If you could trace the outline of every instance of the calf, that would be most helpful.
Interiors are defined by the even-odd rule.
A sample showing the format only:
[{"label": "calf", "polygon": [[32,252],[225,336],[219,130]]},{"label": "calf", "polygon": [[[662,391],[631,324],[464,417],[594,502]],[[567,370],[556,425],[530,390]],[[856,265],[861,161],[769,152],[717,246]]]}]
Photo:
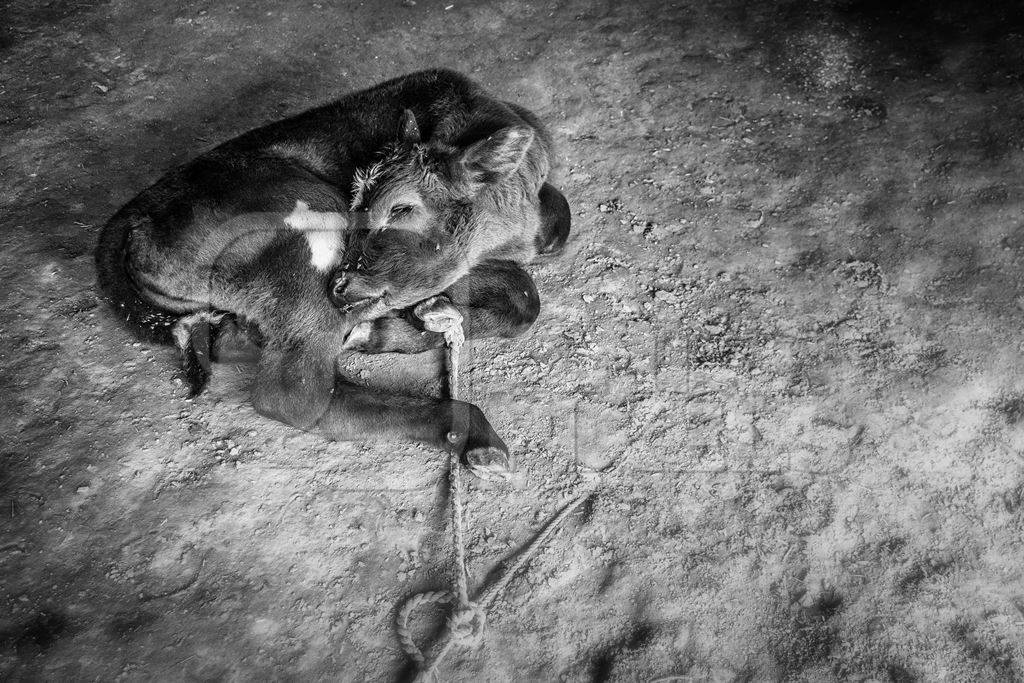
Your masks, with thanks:
[{"label": "calf", "polygon": [[[460,230],[464,217],[495,214],[488,188],[508,182],[509,154],[520,154],[515,169],[528,159],[534,140],[524,126],[503,134],[510,114],[527,121],[525,111],[494,100],[469,80],[453,72],[427,71],[397,79],[245,134],[168,173],[122,208],[104,227],[96,251],[99,289],[137,336],[154,342],[175,343],[182,349],[192,392],[200,391],[208,376],[209,327],[231,317],[254,329],[262,341],[253,404],[259,413],[331,438],[409,440],[457,450],[479,475],[501,473],[509,468],[507,449],[478,408],[463,402],[387,395],[356,386],[335,375],[335,361],[356,325],[447,290],[486,302],[510,298],[507,285],[526,275],[510,261],[488,261],[488,230],[474,229],[471,249],[451,246],[468,233]],[[395,230],[383,241],[376,239],[381,225],[371,225],[384,203],[383,159],[396,160],[421,152],[412,141],[422,126],[433,132],[478,120],[484,144],[467,143],[471,191],[440,211],[427,204],[387,211],[392,221],[416,219],[416,229]],[[413,272],[424,280],[346,300],[340,278],[360,263],[360,255],[371,255],[375,272]],[[531,194],[508,197],[511,226],[521,233],[526,223],[538,232],[541,250],[555,250],[564,239],[554,227],[543,237],[538,210],[546,170],[535,171]],[[418,307],[427,322],[445,314],[444,301]],[[425,249],[423,239],[451,234],[453,240]],[[471,208],[476,197],[483,198],[483,214]],[[379,253],[398,254],[398,260],[381,258]],[[396,122],[401,122],[401,135],[396,143]]]}]

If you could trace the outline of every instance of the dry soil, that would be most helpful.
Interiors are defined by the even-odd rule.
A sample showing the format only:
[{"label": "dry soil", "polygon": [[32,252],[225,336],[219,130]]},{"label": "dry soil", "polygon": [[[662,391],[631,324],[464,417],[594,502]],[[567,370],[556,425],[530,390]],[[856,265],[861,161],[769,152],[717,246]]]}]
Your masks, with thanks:
[{"label": "dry soil", "polygon": [[[427,65],[456,68],[543,116],[559,143],[558,185],[573,204],[574,234],[563,256],[532,267],[545,306],[535,327],[516,340],[471,343],[463,383],[517,453],[522,471],[510,485],[471,485],[468,554],[473,587],[483,586],[561,504],[597,477],[600,490],[515,581],[490,616],[485,645],[448,660],[444,680],[688,681],[1019,680],[1024,676],[1024,285],[1024,15],[994,5],[944,2],[654,2],[481,0],[177,2],[13,0],[0,18],[0,401],[0,677],[17,680],[394,680],[408,670],[392,630],[396,604],[417,591],[447,586],[448,551],[442,454],[407,445],[333,444],[256,416],[247,398],[252,368],[241,362],[219,365],[209,394],[186,401],[172,350],[135,343],[95,298],[92,249],[104,220],[167,169],[242,131]],[[356,370],[364,379],[418,392],[441,391],[439,357],[373,358]],[[427,613],[416,628],[426,638],[440,619]]]}]

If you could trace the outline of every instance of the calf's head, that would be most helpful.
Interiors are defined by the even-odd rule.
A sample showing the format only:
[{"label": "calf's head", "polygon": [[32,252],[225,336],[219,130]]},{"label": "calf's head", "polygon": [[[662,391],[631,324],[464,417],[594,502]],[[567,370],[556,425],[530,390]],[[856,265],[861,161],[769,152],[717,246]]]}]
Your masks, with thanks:
[{"label": "calf's head", "polygon": [[372,298],[386,298],[393,308],[403,308],[440,292],[468,272],[469,243],[479,214],[475,205],[486,192],[500,185],[523,165],[535,133],[528,127],[516,126],[501,128],[484,138],[459,147],[439,140],[423,141],[414,115],[407,109],[402,118],[399,140],[383,149],[379,161],[355,174],[349,228],[347,233],[344,259],[332,282],[332,300],[342,309]]}]

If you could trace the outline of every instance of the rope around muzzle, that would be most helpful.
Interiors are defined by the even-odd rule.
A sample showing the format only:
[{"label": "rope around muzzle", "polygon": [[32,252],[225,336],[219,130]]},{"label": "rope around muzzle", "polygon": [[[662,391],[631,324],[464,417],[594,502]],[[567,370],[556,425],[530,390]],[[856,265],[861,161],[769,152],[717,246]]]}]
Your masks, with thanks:
[{"label": "rope around muzzle", "polygon": [[[414,595],[401,606],[396,616],[396,631],[403,650],[417,665],[416,682],[432,681],[445,656],[455,647],[473,648],[482,645],[486,622],[486,612],[500,596],[515,575],[525,567],[536,551],[560,525],[564,519],[590,496],[589,490],[579,495],[567,504],[546,524],[521,553],[510,569],[476,601],[470,600],[465,558],[462,466],[459,451],[452,447],[449,465],[449,475],[453,555],[454,591],[432,591]],[[455,602],[446,622],[445,631],[435,652],[429,657],[422,652],[413,640],[409,624],[412,613],[425,604],[445,604]],[[461,321],[455,318],[444,332],[446,341],[449,397],[458,401],[459,391],[458,381],[461,349],[465,339]],[[453,444],[459,441],[461,435],[449,433],[448,438]]]}]

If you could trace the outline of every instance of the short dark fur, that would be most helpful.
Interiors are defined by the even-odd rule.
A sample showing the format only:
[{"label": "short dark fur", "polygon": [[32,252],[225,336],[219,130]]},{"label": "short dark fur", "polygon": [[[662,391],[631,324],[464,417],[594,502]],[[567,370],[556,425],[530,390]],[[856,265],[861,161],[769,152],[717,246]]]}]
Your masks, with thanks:
[{"label": "short dark fur", "polygon": [[[256,328],[263,341],[254,404],[259,413],[338,439],[382,438],[419,441],[457,450],[480,463],[507,459],[507,449],[477,407],[466,403],[385,395],[357,387],[335,376],[334,361],[355,324],[385,312],[382,297],[341,312],[328,298],[337,278],[311,264],[312,249],[301,232],[287,228],[284,219],[304,201],[310,210],[336,216],[348,210],[357,167],[371,167],[395,136],[395,124],[410,110],[426,135],[449,125],[462,131],[458,146],[488,136],[494,119],[503,127],[510,106],[487,97],[477,85],[452,71],[427,71],[399,78],[241,136],[168,173],[126,205],[105,225],[96,252],[99,288],[138,337],[157,342],[178,342],[185,355],[186,369],[199,390],[208,373],[209,327],[228,315]],[[479,301],[482,310],[525,310],[515,315],[528,326],[537,313],[528,302],[523,306],[511,303],[506,287],[537,294],[527,276],[507,265],[482,263],[465,273],[463,304]],[[418,262],[439,263],[424,256],[422,239],[402,253]],[[478,193],[498,180],[483,169],[472,180]],[[470,332],[489,333],[487,321],[469,321]],[[444,280],[444,286],[421,289],[427,297],[456,285]],[[480,159],[502,154],[503,149],[478,149]]]}]

